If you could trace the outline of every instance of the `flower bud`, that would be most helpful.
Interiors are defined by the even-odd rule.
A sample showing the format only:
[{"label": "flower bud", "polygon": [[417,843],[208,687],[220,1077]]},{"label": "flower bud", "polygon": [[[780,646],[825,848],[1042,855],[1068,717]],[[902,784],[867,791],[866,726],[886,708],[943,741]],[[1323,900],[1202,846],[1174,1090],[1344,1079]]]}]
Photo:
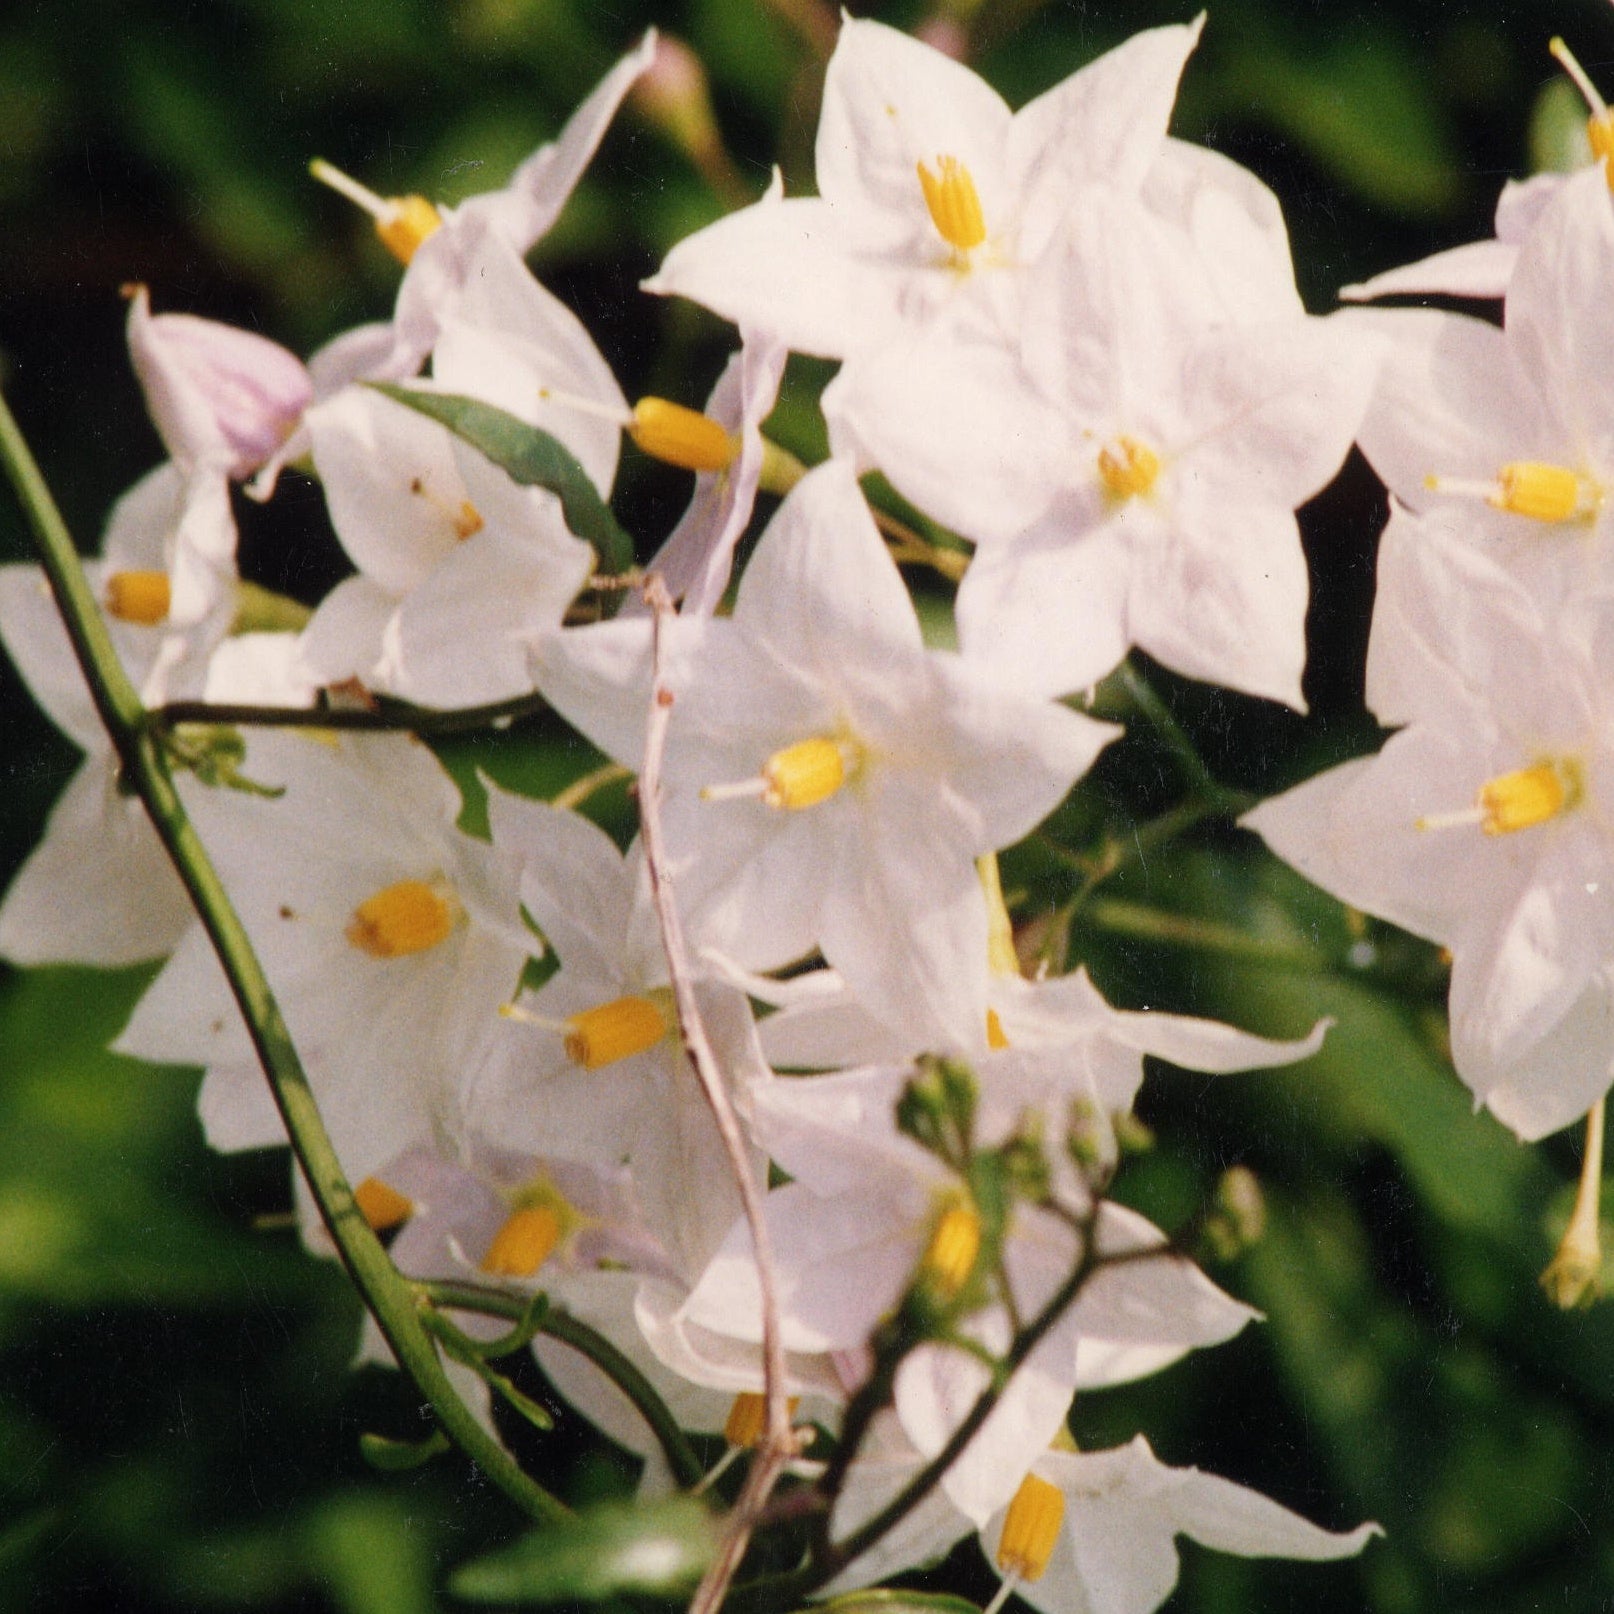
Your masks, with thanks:
[{"label": "flower bud", "polygon": [[240,480],[252,474],[284,444],[313,398],[310,373],[292,353],[259,335],[221,323],[185,314],[151,315],[146,287],[125,288],[130,301],[127,337],[130,351],[154,423],[171,457],[185,468],[204,463]]}]

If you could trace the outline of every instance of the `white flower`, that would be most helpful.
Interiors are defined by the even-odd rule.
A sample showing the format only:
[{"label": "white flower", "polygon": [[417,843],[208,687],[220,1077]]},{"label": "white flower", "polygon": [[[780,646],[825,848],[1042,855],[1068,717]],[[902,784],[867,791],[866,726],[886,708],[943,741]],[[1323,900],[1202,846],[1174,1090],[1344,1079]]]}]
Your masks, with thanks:
[{"label": "white flower", "polygon": [[[786,1345],[803,1355],[859,1349],[915,1277],[951,1207],[964,1203],[963,1183],[939,1160],[896,1130],[893,1107],[911,1071],[877,1067],[803,1081],[777,1082],[754,1095],[755,1125],[763,1145],[792,1180],[766,1203]],[[1162,1248],[1160,1258],[1134,1258],[1097,1271],[1016,1373],[986,1422],[943,1481],[951,1501],[979,1524],[1009,1497],[1020,1477],[1061,1427],[1078,1386],[1118,1383],[1159,1369],[1189,1349],[1229,1338],[1253,1315],[1181,1259],[1164,1253],[1164,1236],[1135,1213],[1107,1203],[1099,1208],[1095,1244],[1104,1256]],[[941,1344],[912,1351],[896,1375],[895,1408],[906,1434],[927,1457],[940,1451],[991,1378],[981,1359]],[[1013,1210],[1004,1247],[1005,1268],[1022,1318],[1035,1316],[1075,1270],[1083,1250],[1072,1223],[1038,1206]],[[980,1061],[976,1146],[1000,1145],[1031,1112],[1062,1125],[1069,1091],[1028,1066],[1022,1056],[1002,1052]],[[755,1342],[757,1336],[757,1279],[748,1234],[737,1226],[678,1315],[686,1325]],[[1009,1316],[995,1304],[961,1325],[984,1348],[1000,1355],[1010,1344]]]},{"label": "white flower", "polygon": [[1379,385],[1360,434],[1364,451],[1400,502],[1419,512],[1453,504],[1475,542],[1496,554],[1550,600],[1608,587],[1611,571],[1607,492],[1614,487],[1614,386],[1605,357],[1614,341],[1614,320],[1605,291],[1614,269],[1614,212],[1601,170],[1589,170],[1561,185],[1522,249],[1507,292],[1503,330],[1472,317],[1421,310],[1368,311],[1350,317],[1389,339]]},{"label": "white flower", "polygon": [[779,200],[776,193],[678,244],[646,289],[684,295],[749,328],[774,331],[792,350],[839,358],[865,355],[966,292],[988,314],[992,303],[1012,298],[1019,271],[1036,260],[1080,184],[1099,179],[1135,191],[1161,148],[1182,65],[1198,37],[1201,23],[1144,31],[1014,114],[979,77],[939,52],[882,24],[846,17],[829,67],[816,145],[818,198]]},{"label": "white flower", "polygon": [[1452,950],[1452,1055],[1458,1072],[1483,1104],[1527,1141],[1566,1126],[1605,1093],[1614,1075],[1607,1032],[1614,1015],[1614,928],[1607,896],[1614,887],[1614,745],[1608,695],[1614,647],[1605,612],[1549,608],[1469,543],[1460,516],[1415,518],[1399,511],[1383,541],[1369,691],[1381,719],[1403,725],[1378,756],[1344,764],[1254,810],[1246,819],[1279,855],[1338,897]]},{"label": "white flower", "polygon": [[[457,831],[458,793],[425,746],[398,736],[319,736],[267,732],[252,734],[242,773],[256,784],[285,789],[275,800],[222,790],[194,792],[190,808],[275,991],[345,1169],[357,1180],[414,1145],[431,1142],[456,1108],[463,1063],[515,986],[526,957],[537,945],[520,920],[514,866],[504,854]],[[136,1057],[208,1066],[199,1105],[210,1142],[222,1149],[258,1147],[284,1139],[242,1021],[204,934],[194,927],[137,1007],[117,1046]]]},{"label": "white flower", "polygon": [[1213,1549],[1249,1557],[1280,1557],[1317,1561],[1353,1556],[1381,1529],[1370,1523],[1340,1534],[1321,1529],[1251,1489],[1192,1468],[1176,1470],[1159,1462],[1141,1435],[1124,1447],[1089,1453],[1051,1451],[1039,1458],[1024,1490],[982,1530],[982,1545],[997,1565],[1012,1574],[1015,1592],[1045,1614],[1150,1614],[1168,1598],[1179,1576],[1175,1537],[1184,1534]]},{"label": "white flower", "polygon": [[352,387],[310,410],[307,424],[335,530],[360,572],[327,595],[304,633],[301,652],[310,670],[328,684],[356,677],[368,686],[437,707],[472,706],[530,692],[529,644],[559,621],[593,568],[593,550],[567,531],[556,498],[541,490],[524,488],[438,423],[377,392]]},{"label": "white flower", "polygon": [[[849,466],[834,460],[808,474],[786,500],[747,567],[732,620],[670,623],[677,664],[663,812],[688,922],[698,938],[756,969],[779,967],[818,946],[876,1012],[927,1046],[968,1046],[985,1018],[986,913],[974,859],[1025,836],[1055,805],[1116,731],[1063,708],[1014,694],[952,655],[925,650],[910,599],[873,523]],[[649,702],[649,629],[630,620],[553,635],[540,652],[539,687],[564,715],[619,760],[638,765]]]},{"label": "white flower", "polygon": [[1282,308],[1265,324],[1237,323],[1179,232],[1132,202],[1094,186],[1031,280],[1021,357],[983,342],[919,340],[888,364],[839,379],[828,408],[908,498],[981,545],[960,587],[959,634],[966,655],[1016,686],[1051,696],[1090,686],[1137,644],[1178,671],[1299,706],[1308,579],[1294,511],[1338,470],[1367,402],[1378,355],[1373,337]]}]

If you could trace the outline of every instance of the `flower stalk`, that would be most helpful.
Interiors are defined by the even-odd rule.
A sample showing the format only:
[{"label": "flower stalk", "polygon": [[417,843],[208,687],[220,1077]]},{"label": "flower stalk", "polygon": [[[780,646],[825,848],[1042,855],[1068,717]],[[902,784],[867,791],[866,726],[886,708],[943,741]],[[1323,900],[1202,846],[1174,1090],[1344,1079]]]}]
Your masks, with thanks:
[{"label": "flower stalk", "polygon": [[571,1511],[523,1471],[456,1394],[417,1311],[415,1296],[365,1221],[329,1138],[295,1047],[249,938],[183,806],[165,762],[161,724],[151,720],[120,663],[73,542],[13,415],[0,398],[0,459],[20,503],[97,712],[108,730],[129,788],[139,796],[197,911],[242,1014],[302,1171],[344,1265],[399,1361],[431,1408],[445,1432],[517,1506],[538,1521],[557,1522]]}]

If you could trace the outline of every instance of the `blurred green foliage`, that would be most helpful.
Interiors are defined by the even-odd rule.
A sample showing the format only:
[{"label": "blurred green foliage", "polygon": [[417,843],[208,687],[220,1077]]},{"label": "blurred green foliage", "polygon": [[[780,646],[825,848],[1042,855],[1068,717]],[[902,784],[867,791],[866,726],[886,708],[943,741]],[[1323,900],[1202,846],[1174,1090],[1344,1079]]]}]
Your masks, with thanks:
[{"label": "blurred green foliage", "polygon": [[[1074,945],[1118,1002],[1198,1011],[1291,1036],[1325,1013],[1337,1021],[1323,1054],[1303,1068],[1227,1079],[1155,1073],[1143,1111],[1160,1139],[1122,1178],[1128,1197],[1170,1226],[1188,1221],[1232,1163],[1253,1168],[1270,1202],[1266,1238],[1217,1276],[1267,1312],[1267,1325],[1138,1387],[1082,1400],[1077,1434],[1095,1445],[1147,1429],[1161,1455],[1241,1478],[1334,1526],[1377,1517],[1389,1538],[1341,1567],[1252,1564],[1187,1550],[1179,1610],[1498,1614],[1607,1608],[1614,1577],[1614,1310],[1554,1314],[1533,1282],[1567,1210],[1573,1146],[1525,1150],[1469,1107],[1442,1048],[1443,967],[1427,950],[1322,898],[1235,831],[1206,828],[1127,867],[1081,910]],[[400,1614],[442,1606],[449,1572],[519,1533],[511,1511],[455,1457],[384,1475],[365,1466],[360,1435],[415,1442],[428,1432],[410,1395],[387,1373],[348,1374],[359,1312],[339,1273],[296,1247],[282,1157],[210,1157],[192,1114],[195,1074],[142,1068],[103,1052],[146,977],[59,970],[0,983],[0,1608],[320,1609]],[[385,192],[417,190],[447,202],[500,181],[648,22],[688,38],[708,64],[720,122],[743,183],[758,192],[776,160],[796,188],[808,182],[819,68],[784,7],[747,0],[586,4],[542,0],[16,0],[0,19],[0,376],[82,541],[92,542],[113,497],[160,456],[122,350],[121,282],[147,281],[157,306],[246,322],[300,349],[388,308],[397,272],[355,215],[306,179],[306,159],[323,154]],[[1502,178],[1577,158],[1580,111],[1545,57],[1546,35],[1561,31],[1608,86],[1614,19],[1599,0],[1544,6],[1437,0],[1219,0],[1185,83],[1176,128],[1252,166],[1284,201],[1307,302],[1323,310],[1339,283],[1487,231]],[[722,208],[674,146],[628,112],[536,264],[583,315],[628,388],[698,400],[722,360],[726,333],[685,307],[654,305],[633,289],[671,242]],[[1220,779],[1266,791],[1374,743],[1359,697],[1381,493],[1358,463],[1305,516],[1316,589],[1309,721],[1165,679],[1161,684]],[[1190,15],[1189,3],[989,0],[974,13],[982,69],[1017,104],[1139,27]],[[5,670],[0,861],[20,862],[72,762]],[[267,510],[242,511],[249,574],[312,600],[340,573],[331,543],[304,537],[318,503],[295,484]],[[1119,749],[1056,827],[1066,845],[1093,852],[1132,834],[1114,802],[1172,805],[1171,763],[1141,736]],[[454,767],[545,790],[591,765],[585,749],[542,724],[455,746]],[[589,1452],[564,1414],[554,1435],[508,1429],[523,1455],[575,1501],[622,1496],[632,1469]],[[643,541],[671,521],[681,486],[631,457],[616,509]],[[798,452],[822,452],[813,403],[826,367],[797,363],[775,429]],[[1034,845],[1008,863],[1008,882],[1042,907],[1075,889],[1070,863]],[[968,1547],[917,1584],[980,1598],[993,1584]],[[4,554],[23,554],[10,503],[0,510]],[[856,7],[912,27],[921,5]]]}]

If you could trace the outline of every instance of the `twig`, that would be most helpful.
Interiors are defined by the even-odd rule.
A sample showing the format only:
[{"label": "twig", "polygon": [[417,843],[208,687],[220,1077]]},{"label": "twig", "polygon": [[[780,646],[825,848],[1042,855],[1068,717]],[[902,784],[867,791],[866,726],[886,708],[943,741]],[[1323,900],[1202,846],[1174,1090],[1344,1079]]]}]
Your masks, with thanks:
[{"label": "twig", "polygon": [[399,1361],[431,1406],[443,1429],[511,1499],[536,1519],[551,1522],[570,1517],[570,1510],[524,1472],[456,1394],[416,1310],[414,1293],[398,1273],[359,1210],[319,1112],[305,1072],[252,945],[168,774],[161,739],[122,667],[66,527],[8,406],[0,398],[0,456],[26,517],[72,647],[122,766],[122,776],[139,796],[199,915],[246,1023],[302,1171],[343,1263]]},{"label": "twig", "polygon": [[495,1358],[527,1342],[519,1336],[543,1335],[569,1346],[588,1359],[629,1398],[661,1446],[675,1479],[685,1487],[697,1486],[704,1477],[704,1467],[664,1400],[637,1366],[604,1335],[560,1306],[549,1306],[534,1320],[530,1302],[503,1292],[472,1284],[437,1281],[416,1281],[415,1292],[435,1307],[476,1313],[501,1318],[514,1324],[511,1333],[482,1347],[484,1354]]},{"label": "twig", "polygon": [[464,732],[548,710],[548,703],[539,695],[528,695],[474,707],[440,710],[389,701],[374,707],[285,707],[210,703],[198,701],[171,702],[150,712],[148,719],[152,726],[171,728],[184,724],[227,726],[270,726],[372,731],[404,731],[426,735]]},{"label": "twig", "polygon": [[736,1182],[755,1251],[762,1302],[762,1338],[765,1423],[747,1479],[728,1519],[716,1554],[690,1603],[690,1614],[713,1614],[722,1602],[773,1488],[795,1450],[786,1390],[786,1369],[771,1245],[762,1204],[742,1131],[701,1015],[671,877],[660,814],[663,763],[675,694],[666,680],[666,634],[676,612],[662,580],[654,573],[645,583],[644,598],[652,613],[652,695],[639,788],[639,812],[649,889],[667,959],[683,1047],[711,1109]]}]

